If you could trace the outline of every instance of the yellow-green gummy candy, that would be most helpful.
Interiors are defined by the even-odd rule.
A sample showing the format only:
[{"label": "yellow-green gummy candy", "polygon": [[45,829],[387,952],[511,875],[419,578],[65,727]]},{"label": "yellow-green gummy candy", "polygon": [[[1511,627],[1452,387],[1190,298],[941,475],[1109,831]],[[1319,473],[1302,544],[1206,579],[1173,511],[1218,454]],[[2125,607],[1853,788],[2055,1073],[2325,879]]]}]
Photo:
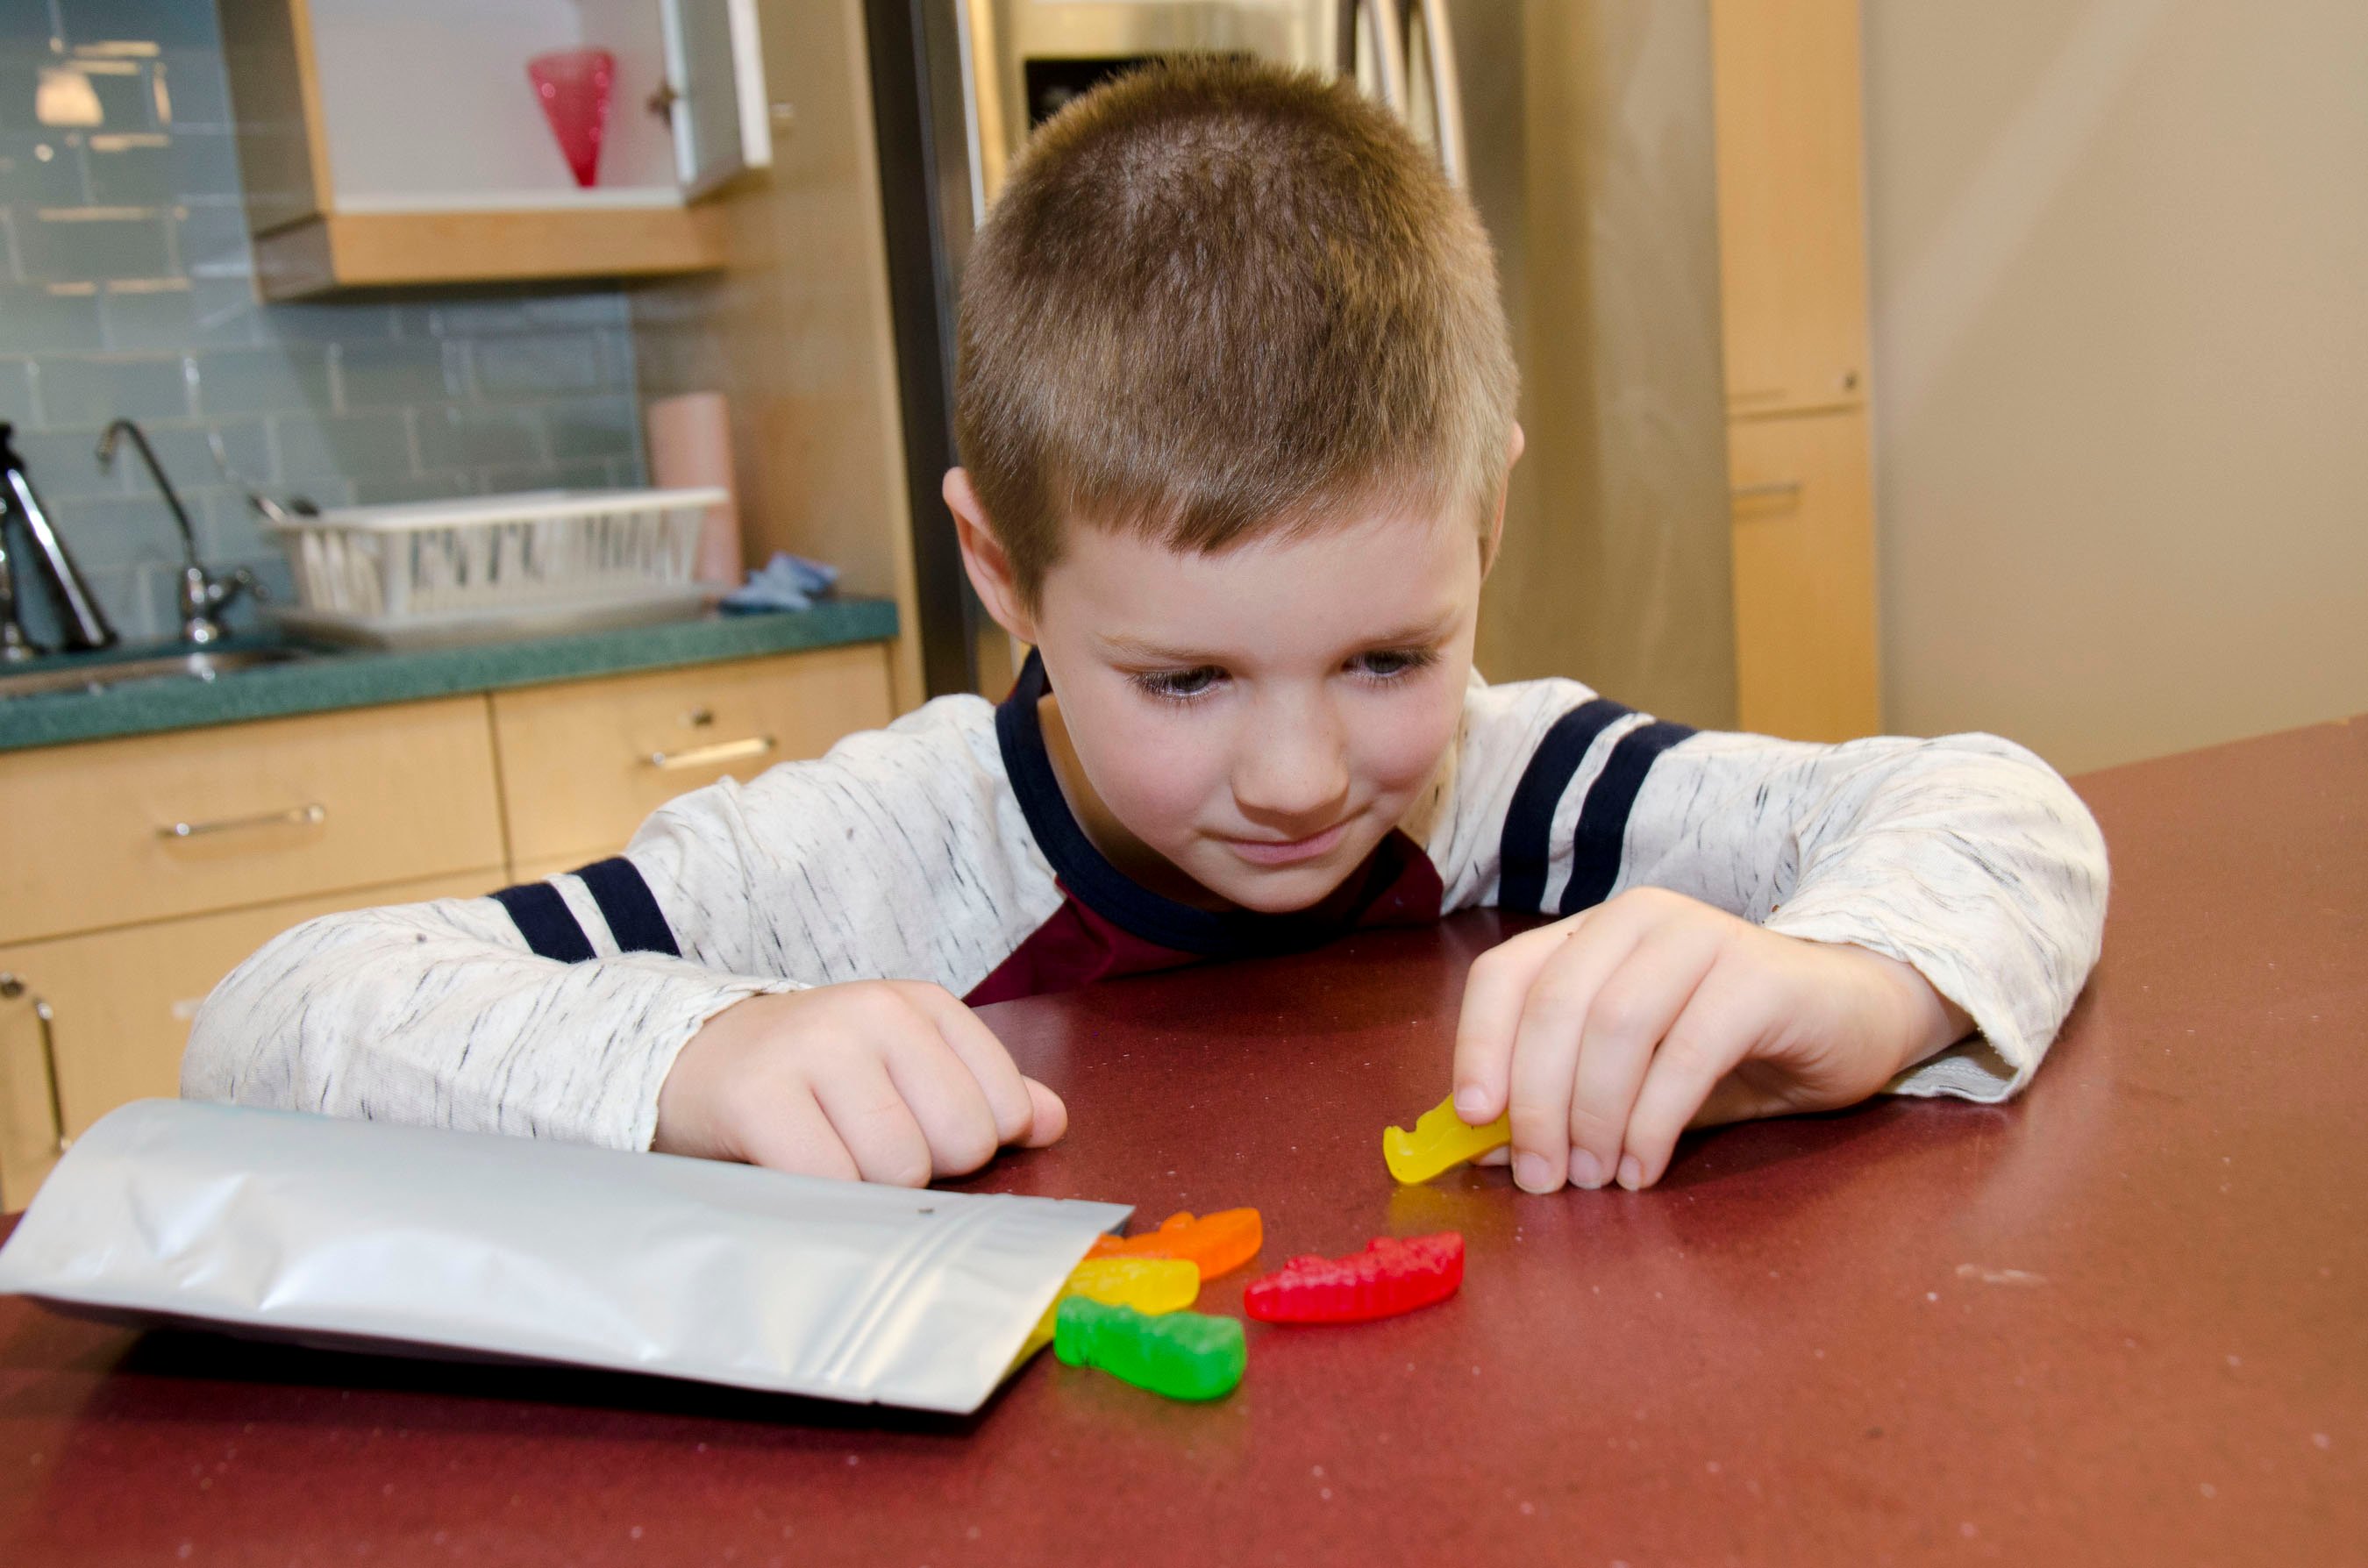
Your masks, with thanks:
[{"label": "yellow-green gummy candy", "polygon": [[1064,1365],[1090,1365],[1133,1384],[1178,1400],[1211,1400],[1225,1395],[1239,1384],[1247,1367],[1247,1345],[1240,1321],[1185,1311],[1151,1317],[1125,1306],[1110,1306],[1075,1295],[1060,1302],[1056,1322],[1055,1354]]},{"label": "yellow-green gummy candy", "polygon": [[1456,1113],[1452,1097],[1421,1115],[1411,1132],[1394,1126],[1384,1130],[1383,1156],[1392,1176],[1401,1184],[1414,1184],[1428,1180],[1449,1168],[1510,1142],[1509,1114],[1479,1128],[1466,1125]]}]

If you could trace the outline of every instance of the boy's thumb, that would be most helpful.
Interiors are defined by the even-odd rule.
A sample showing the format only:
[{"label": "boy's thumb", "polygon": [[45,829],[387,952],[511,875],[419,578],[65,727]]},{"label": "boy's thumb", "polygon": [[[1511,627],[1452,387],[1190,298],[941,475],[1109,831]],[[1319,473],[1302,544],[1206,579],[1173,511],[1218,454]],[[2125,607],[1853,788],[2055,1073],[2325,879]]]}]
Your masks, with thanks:
[{"label": "boy's thumb", "polygon": [[1064,1104],[1056,1094],[1044,1085],[1031,1078],[1022,1078],[1031,1103],[1031,1117],[1029,1130],[1019,1142],[1022,1147],[1043,1147],[1057,1142],[1066,1131],[1067,1117]]}]

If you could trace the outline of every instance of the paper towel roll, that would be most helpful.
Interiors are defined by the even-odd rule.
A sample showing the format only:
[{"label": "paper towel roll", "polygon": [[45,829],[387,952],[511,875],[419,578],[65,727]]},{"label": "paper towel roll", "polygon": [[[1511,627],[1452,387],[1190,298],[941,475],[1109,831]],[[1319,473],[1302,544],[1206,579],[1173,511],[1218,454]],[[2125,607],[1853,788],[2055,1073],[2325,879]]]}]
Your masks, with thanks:
[{"label": "paper towel roll", "polygon": [[720,486],[729,493],[725,501],[710,508],[702,526],[693,574],[700,583],[727,590],[740,585],[746,567],[738,522],[728,402],[720,392],[685,393],[655,400],[647,404],[645,417],[652,483],[661,488]]}]

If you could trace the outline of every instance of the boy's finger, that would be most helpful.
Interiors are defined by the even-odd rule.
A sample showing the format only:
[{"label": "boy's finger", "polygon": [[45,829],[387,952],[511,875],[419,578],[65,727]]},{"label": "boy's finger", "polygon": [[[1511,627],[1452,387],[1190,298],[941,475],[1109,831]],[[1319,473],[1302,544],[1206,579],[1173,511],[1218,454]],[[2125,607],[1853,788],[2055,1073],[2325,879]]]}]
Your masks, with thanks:
[{"label": "boy's finger", "polygon": [[1459,1016],[1452,1084],[1458,1116],[1469,1125],[1483,1125],[1504,1113],[1508,1096],[1509,1066],[1516,1031],[1531,985],[1543,966],[1588,918],[1584,916],[1525,932],[1487,951],[1471,966]]},{"label": "boy's finger", "polygon": [[1721,1081],[1744,1059],[1759,1033],[1757,1013],[1715,966],[1702,983],[1656,1052],[1629,1119],[1618,1176],[1621,1186],[1634,1189],[1654,1185],[1665,1172],[1679,1137]]},{"label": "boy's finger", "polygon": [[1064,1103],[1051,1088],[1033,1079],[1022,1079],[1023,1084],[1032,1104],[1031,1124],[1021,1142],[1024,1147],[1035,1148],[1048,1146],[1065,1134],[1067,1119]]},{"label": "boy's finger", "polygon": [[1599,989],[1634,949],[1640,932],[1634,921],[1594,921],[1562,943],[1531,983],[1516,1029],[1509,1077],[1513,1167],[1517,1184],[1531,1192],[1551,1192],[1564,1185],[1569,1171],[1569,1134],[1576,1070],[1586,1020]]},{"label": "boy's finger", "polygon": [[933,1171],[939,1175],[966,1174],[986,1164],[1000,1145],[996,1119],[970,1068],[925,1018],[916,1018],[916,1027],[904,1036],[886,1043],[882,1054],[892,1084],[924,1136]]},{"label": "boy's finger", "polygon": [[1581,1032],[1569,1111],[1569,1175],[1573,1184],[1592,1190],[1614,1180],[1633,1108],[1656,1051],[1718,956],[1722,934],[1715,926],[1686,923],[1650,928],[1592,997]]},{"label": "boy's finger", "polygon": [[909,1187],[926,1187],[933,1173],[931,1151],[919,1125],[899,1094],[885,1065],[873,1053],[849,1051],[836,1061],[828,1072],[817,1074],[814,1085],[814,1097],[856,1165],[861,1180]]},{"label": "boy's finger", "polygon": [[741,1141],[741,1156],[751,1164],[792,1174],[833,1179],[858,1180],[860,1175],[855,1161],[812,1095],[800,1090],[757,1112]]},{"label": "boy's finger", "polygon": [[998,1145],[1025,1142],[1030,1137],[1035,1106],[1023,1078],[1004,1045],[974,1011],[941,987],[916,985],[908,992],[912,1000],[933,1022],[945,1042],[969,1069],[991,1111]]}]

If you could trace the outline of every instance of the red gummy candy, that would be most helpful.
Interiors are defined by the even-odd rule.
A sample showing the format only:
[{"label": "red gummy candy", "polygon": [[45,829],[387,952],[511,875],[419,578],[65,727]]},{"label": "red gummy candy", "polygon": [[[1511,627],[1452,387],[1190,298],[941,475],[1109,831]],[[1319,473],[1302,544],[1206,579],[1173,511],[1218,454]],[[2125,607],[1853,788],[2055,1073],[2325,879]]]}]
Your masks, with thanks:
[{"label": "red gummy candy", "polygon": [[1413,1239],[1377,1238],[1362,1252],[1338,1260],[1311,1256],[1292,1258],[1278,1272],[1252,1281],[1245,1290],[1244,1307],[1250,1318],[1271,1323],[1355,1323],[1404,1313],[1444,1300],[1461,1288],[1465,1244],[1459,1233],[1445,1233]]}]

